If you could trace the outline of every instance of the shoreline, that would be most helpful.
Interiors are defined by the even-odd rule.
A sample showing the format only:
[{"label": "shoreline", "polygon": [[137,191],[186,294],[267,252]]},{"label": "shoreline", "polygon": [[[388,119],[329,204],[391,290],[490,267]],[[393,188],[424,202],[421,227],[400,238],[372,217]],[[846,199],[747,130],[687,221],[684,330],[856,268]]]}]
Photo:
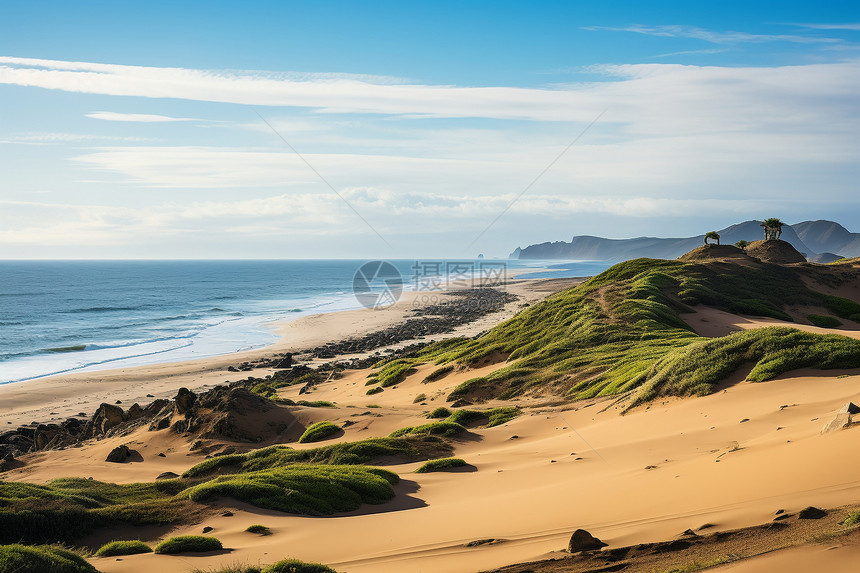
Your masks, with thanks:
[{"label": "shoreline", "polygon": [[[172,398],[180,387],[186,387],[194,391],[245,378],[250,374],[261,378],[275,371],[271,368],[256,368],[248,372],[233,372],[226,370],[246,362],[269,359],[278,354],[299,352],[359,337],[399,325],[413,316],[413,311],[452,298],[456,291],[434,292],[428,301],[425,293],[407,291],[395,305],[381,309],[341,310],[304,316],[290,320],[274,321],[271,325],[279,338],[277,342],[260,348],[197,359],[54,375],[0,385],[0,428],[30,425],[34,423],[58,423],[82,412],[89,416],[101,403],[144,404],[158,398]],[[456,327],[454,331],[405,340],[369,351],[323,359],[300,360],[304,364],[313,365],[337,359],[364,357],[390,349],[396,349],[418,341],[429,342],[453,336],[473,336],[511,317],[526,303],[530,303],[584,279],[580,278],[538,279],[515,278],[507,280],[503,290],[520,297],[515,301],[507,303],[502,311],[481,316],[477,319]]]}]

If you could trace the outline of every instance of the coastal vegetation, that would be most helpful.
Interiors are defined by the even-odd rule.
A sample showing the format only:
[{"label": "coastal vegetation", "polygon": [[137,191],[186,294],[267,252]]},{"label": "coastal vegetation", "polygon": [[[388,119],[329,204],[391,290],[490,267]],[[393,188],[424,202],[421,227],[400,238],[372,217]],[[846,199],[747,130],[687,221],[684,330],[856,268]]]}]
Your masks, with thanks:
[{"label": "coastal vegetation", "polygon": [[330,515],[337,512],[357,509],[363,503],[379,504],[388,501],[395,496],[391,485],[398,481],[398,476],[390,471],[365,466],[343,465],[293,464],[284,467],[220,476],[190,488],[181,494],[194,501],[203,502],[227,496],[259,507],[304,515]]},{"label": "coastal vegetation", "polygon": [[697,335],[681,316],[700,304],[737,314],[770,317],[789,322],[793,320],[785,309],[790,306],[826,306],[835,316],[860,318],[860,303],[814,291],[806,285],[818,281],[831,285],[844,279],[830,275],[816,275],[813,269],[801,269],[772,264],[740,265],[715,261],[695,262],[637,259],[621,263],[575,287],[556,294],[530,307],[476,339],[454,338],[434,343],[409,358],[398,358],[398,369],[430,360],[445,366],[476,364],[499,356],[506,357],[506,364],[491,374],[465,381],[450,393],[447,400],[510,398],[536,388],[550,388],[577,399],[630,393],[634,405],[664,395],[706,394],[745,363],[752,362],[751,381],[765,381],[795,367],[838,368],[860,367],[860,341],[841,336],[808,334],[789,328],[758,329],[710,339]]},{"label": "coastal vegetation", "polygon": [[5,573],[98,573],[97,569],[88,563],[82,556],[61,547],[41,545],[31,546],[16,544],[0,545],[0,572]]},{"label": "coastal vegetation", "polygon": [[101,546],[94,554],[99,557],[107,557],[148,553],[153,551],[151,547],[145,543],[139,540],[120,540],[118,541],[113,541]]},{"label": "coastal vegetation", "polygon": [[329,421],[322,421],[309,426],[299,439],[299,443],[306,443],[317,442],[330,437],[341,431],[340,427]]},{"label": "coastal vegetation", "polygon": [[245,529],[246,532],[262,535],[264,536],[271,535],[271,530],[266,526],[258,524],[253,524]]},{"label": "coastal vegetation", "polygon": [[443,471],[455,468],[468,466],[467,464],[463,459],[457,458],[442,458],[444,459],[431,460],[425,463],[416,470],[416,473],[427,473]]},{"label": "coastal vegetation", "polygon": [[216,551],[222,549],[222,543],[217,538],[211,537],[186,535],[172,537],[160,543],[154,548],[154,552],[158,554],[173,554],[191,552],[203,552]]}]

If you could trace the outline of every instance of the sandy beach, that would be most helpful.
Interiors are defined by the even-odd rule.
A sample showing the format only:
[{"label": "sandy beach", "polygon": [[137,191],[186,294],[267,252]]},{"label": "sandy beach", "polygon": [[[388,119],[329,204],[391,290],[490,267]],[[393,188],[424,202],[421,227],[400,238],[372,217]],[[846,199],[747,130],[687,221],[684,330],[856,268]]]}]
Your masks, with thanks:
[{"label": "sandy beach", "polygon": [[[860,402],[860,370],[800,370],[763,383],[744,382],[745,370],[726,381],[721,391],[699,398],[664,398],[624,413],[616,398],[600,398],[568,404],[549,393],[489,402],[484,407],[519,406],[522,415],[495,428],[474,428],[454,441],[454,454],[469,463],[462,471],[418,474],[419,461],[386,465],[401,476],[394,502],[324,518],[298,517],[223,498],[191,525],[180,527],[129,527],[120,531],[101,531],[83,541],[92,548],[114,538],[154,540],[168,535],[199,534],[207,526],[227,550],[210,554],[171,556],[150,554],[90,560],[104,573],[181,572],[236,563],[255,565],[289,557],[322,562],[344,573],[446,573],[484,571],[516,563],[561,558],[572,531],[583,527],[613,548],[677,539],[686,529],[705,534],[769,524],[780,511],[793,516],[805,506],[827,507],[835,519],[860,503],[860,459],[850,454],[860,429],[823,434],[822,429],[847,401]],[[226,372],[228,366],[280,351],[295,350],[383,328],[406,318],[412,303],[406,300],[391,308],[311,316],[281,325],[282,342],[260,351],[191,362],[56,377],[0,387],[4,425],[61,419],[70,412],[91,412],[100,402],[145,403],[155,397],[172,397],[181,386],[199,390],[247,374]],[[279,390],[280,398],[330,401],[335,408],[292,407],[290,411],[302,428],[327,419],[345,430],[326,444],[386,436],[398,428],[426,423],[426,411],[446,404],[446,396],[460,383],[505,367],[504,359],[475,368],[460,368],[436,381],[424,381],[436,365],[421,364],[400,383],[374,396],[366,395],[367,370],[348,370],[340,377],[315,386],[300,396],[298,385]],[[56,477],[78,476],[119,483],[148,481],[165,471],[179,474],[204,459],[205,452],[192,450],[188,439],[171,431],[152,432],[143,427],[127,435],[88,442],[79,447],[28,454],[24,466],[4,473],[4,480],[44,483]],[[734,572],[805,571],[803,563],[846,563],[857,557],[857,546],[845,541],[831,552],[814,545],[764,555],[717,569]],[[741,329],[794,325],[770,319],[754,319],[705,308],[681,316],[703,335],[716,336]],[[565,284],[557,281],[521,281],[511,287],[522,298],[503,311],[457,329],[462,336],[479,333]],[[105,463],[106,454],[122,443],[141,453],[141,460],[122,464]],[[265,524],[273,535],[262,537],[245,532],[251,524]],[[744,557],[764,552],[755,542],[735,548]],[[839,331],[856,339],[860,332],[852,322]],[[290,443],[300,449],[318,445]]]}]

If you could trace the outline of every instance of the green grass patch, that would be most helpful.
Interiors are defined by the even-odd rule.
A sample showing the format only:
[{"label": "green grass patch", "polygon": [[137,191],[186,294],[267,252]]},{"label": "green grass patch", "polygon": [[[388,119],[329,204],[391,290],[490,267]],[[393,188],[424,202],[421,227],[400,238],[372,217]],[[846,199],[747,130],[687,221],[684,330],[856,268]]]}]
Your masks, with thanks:
[{"label": "green grass patch", "polygon": [[341,431],[340,427],[333,423],[328,421],[323,421],[314,424],[307,428],[306,430],[299,439],[299,443],[309,443],[321,441]]},{"label": "green grass patch", "polygon": [[433,419],[438,419],[447,418],[451,416],[451,412],[448,408],[444,407],[438,407],[433,410],[427,414],[427,417]]},{"label": "green grass patch", "polygon": [[155,554],[173,554],[191,552],[205,552],[221,550],[223,548],[221,541],[213,537],[186,535],[172,537],[158,544],[154,549]]},{"label": "green grass patch", "polygon": [[310,563],[292,559],[288,559],[276,563],[264,569],[262,573],[337,573],[336,571],[324,565],[317,563]]},{"label": "green grass patch", "polygon": [[[397,359],[415,364],[432,360],[445,366],[473,364],[496,353],[508,355],[508,363],[489,375],[465,381],[453,390],[447,400],[465,399],[513,398],[535,388],[551,388],[576,400],[632,392],[637,402],[661,395],[689,395],[707,393],[748,360],[755,362],[754,376],[766,380],[792,368],[860,367],[860,360],[847,357],[856,345],[848,340],[796,338],[785,331],[757,331],[711,340],[698,336],[684,321],[681,314],[700,304],[731,312],[790,319],[785,306],[820,305],[823,299],[845,316],[860,311],[860,305],[846,299],[828,298],[806,286],[805,277],[827,285],[856,279],[835,277],[830,271],[812,268],[795,268],[765,263],[747,266],[717,261],[693,262],[638,259],[621,263],[582,284],[546,298],[476,339],[455,338],[429,345],[411,357]],[[800,341],[802,350],[794,349],[779,339]],[[680,366],[687,380],[671,372],[673,366]],[[835,349],[838,358],[829,357],[821,348]],[[730,354],[739,348],[745,360],[739,361]],[[807,359],[799,355],[804,350],[812,351]],[[682,362],[694,356],[697,362]]]},{"label": "green grass patch", "polygon": [[832,316],[824,315],[811,314],[807,316],[808,320],[815,326],[823,328],[836,328],[842,325],[842,322]]},{"label": "green grass patch", "polygon": [[426,394],[422,393],[420,393],[414,398],[413,403],[414,404],[422,402],[426,400],[427,398]]},{"label": "green grass patch", "polygon": [[375,387],[369,389],[366,393],[366,395],[374,395],[383,392],[384,390],[383,388],[379,386],[375,386]]},{"label": "green grass patch", "polygon": [[294,403],[299,406],[309,407],[316,408],[338,408],[335,404],[329,401],[322,400],[310,401],[301,400]]},{"label": "green grass patch", "polygon": [[186,480],[161,480],[157,482],[121,485],[79,478],[55,479],[43,485],[8,482],[0,482],[0,543],[47,543],[71,540],[90,533],[95,529],[119,521],[135,525],[164,524],[180,521],[187,510],[187,503],[180,500],[168,503],[181,491],[192,484]]},{"label": "green grass patch", "polygon": [[82,557],[76,553],[57,546],[30,546],[18,544],[0,545],[0,573],[98,573],[97,569],[91,565]]},{"label": "green grass patch", "polygon": [[258,524],[255,524],[248,527],[245,531],[251,533],[267,536],[267,535],[271,535],[271,530],[266,526]]},{"label": "green grass patch", "polygon": [[860,524],[860,511],[851,511],[841,523],[842,526],[848,527]]},{"label": "green grass patch", "polygon": [[822,295],[825,305],[831,312],[839,317],[856,321],[860,320],[860,304],[852,300],[840,297],[827,295]]},{"label": "green grass patch", "polygon": [[210,476],[218,472],[241,473],[283,467],[298,463],[345,465],[358,465],[370,463],[374,458],[387,457],[403,457],[409,460],[420,460],[450,453],[452,447],[439,437],[431,436],[410,436],[399,438],[373,438],[356,442],[346,442],[309,449],[296,449],[280,445],[263,448],[246,453],[212,457],[194,466],[182,475],[187,478],[198,478],[204,476]]},{"label": "green grass patch", "polygon": [[397,475],[386,470],[366,466],[294,464],[285,467],[220,476],[188,489],[184,494],[194,501],[203,502],[222,497],[228,497],[249,503],[258,507],[305,515],[328,515],[338,512],[357,509],[363,503],[379,504],[390,500],[395,495],[391,485],[399,480]]},{"label": "green grass patch", "polygon": [[137,540],[121,540],[117,541],[113,541],[101,546],[94,554],[99,557],[106,557],[147,553],[152,552],[152,548],[144,542]]},{"label": "green grass patch", "polygon": [[389,435],[394,438],[411,435],[414,436],[431,436],[454,437],[466,432],[466,428],[459,424],[453,422],[443,421],[439,421],[414,427],[407,427],[396,430]]},{"label": "green grass patch", "polygon": [[443,459],[431,460],[425,463],[416,470],[416,473],[426,473],[444,471],[455,468],[464,467],[468,465],[463,459],[457,458],[445,458]]},{"label": "green grass patch", "polygon": [[414,371],[414,366],[412,361],[406,360],[401,360],[397,359],[387,363],[376,373],[376,380],[380,383],[381,387],[388,387],[400,383],[410,374]]}]

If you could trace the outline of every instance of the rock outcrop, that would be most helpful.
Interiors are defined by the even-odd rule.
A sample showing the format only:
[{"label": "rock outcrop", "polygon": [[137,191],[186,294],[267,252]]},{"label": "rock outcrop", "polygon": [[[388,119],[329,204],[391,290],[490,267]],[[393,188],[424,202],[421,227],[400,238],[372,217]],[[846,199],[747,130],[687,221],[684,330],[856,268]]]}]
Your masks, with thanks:
[{"label": "rock outcrop", "polygon": [[568,550],[571,553],[576,553],[584,551],[598,550],[608,545],[592,535],[584,529],[577,529],[572,535],[569,541]]}]

